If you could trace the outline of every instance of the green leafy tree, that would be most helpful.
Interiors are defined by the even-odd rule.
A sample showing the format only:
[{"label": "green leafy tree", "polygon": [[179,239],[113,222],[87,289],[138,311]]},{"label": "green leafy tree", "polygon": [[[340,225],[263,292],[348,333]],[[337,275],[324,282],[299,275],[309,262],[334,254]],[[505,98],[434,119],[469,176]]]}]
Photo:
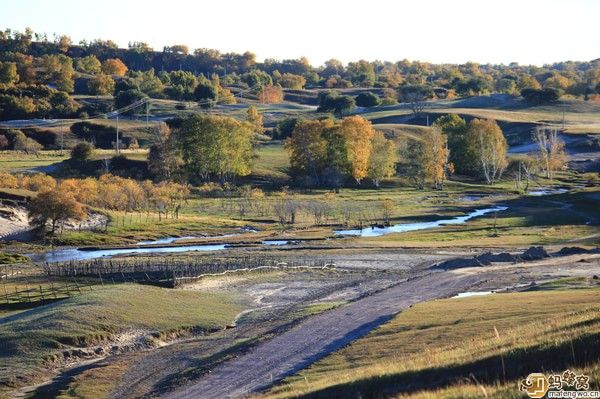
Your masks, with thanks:
[{"label": "green leafy tree", "polygon": [[91,94],[98,95],[105,95],[112,94],[115,89],[115,83],[111,76],[103,74],[98,74],[88,81],[88,89]]},{"label": "green leafy tree", "polygon": [[210,115],[205,116],[195,115],[184,120],[178,134],[178,139],[183,160],[188,171],[192,177],[206,181],[210,181],[214,176],[223,182],[230,180],[236,176],[244,176],[249,174],[251,170],[251,162],[253,158],[253,138],[254,134],[251,127],[247,124],[230,117]]},{"label": "green leafy tree", "polygon": [[365,60],[361,60],[357,62],[352,62],[348,64],[346,71],[349,77],[349,79],[355,86],[366,87],[371,87],[375,84],[376,76],[373,64]]},{"label": "green leafy tree", "polygon": [[133,84],[141,91],[151,97],[159,97],[162,93],[164,89],[163,83],[159,77],[157,77],[153,68],[147,71],[134,71],[130,72],[130,76]]},{"label": "green leafy tree", "polygon": [[76,60],[75,66],[76,70],[81,72],[95,75],[100,73],[102,67],[101,63],[95,55],[88,55],[90,56],[83,57]]},{"label": "green leafy tree", "polygon": [[43,69],[43,75],[46,82],[49,83],[55,84],[57,89],[63,91],[70,93],[74,91],[74,72],[72,59],[64,55],[61,54],[57,55],[44,55],[41,59],[41,65]]},{"label": "green leafy tree", "polygon": [[288,138],[291,135],[299,120],[299,118],[289,117],[282,120],[278,121],[276,126],[273,132],[273,139],[278,139],[280,140]]},{"label": "green leafy tree", "polygon": [[210,81],[206,80],[205,82],[202,82],[195,87],[194,94],[195,98],[199,103],[202,108],[210,108],[217,104],[218,98],[218,90]]},{"label": "green leafy tree", "polygon": [[71,149],[71,160],[78,163],[84,163],[88,161],[91,157],[93,152],[93,147],[91,144],[84,142],[79,143]]},{"label": "green leafy tree", "polygon": [[13,85],[19,82],[19,76],[17,68],[17,64],[13,62],[0,62],[0,84]]},{"label": "green leafy tree", "polygon": [[349,96],[344,95],[340,95],[336,92],[320,92],[319,95],[319,106],[316,112],[328,112],[332,113],[337,116],[342,116],[347,114],[351,112],[355,109],[356,104],[353,98]]},{"label": "green leafy tree", "polygon": [[381,104],[381,101],[379,97],[375,94],[371,92],[367,92],[365,93],[361,93],[355,97],[355,101],[357,106],[362,107],[370,107],[377,106]]},{"label": "green leafy tree", "polygon": [[174,71],[169,74],[170,87],[164,91],[172,98],[182,100],[189,100],[194,98],[194,90],[198,83],[196,77],[192,73],[185,71]]},{"label": "green leafy tree", "polygon": [[[147,98],[146,94],[145,94],[137,89],[131,89],[119,92],[115,98],[115,108],[119,109],[125,107],[134,103],[144,98]],[[126,114],[132,115],[136,110],[130,110]]]},{"label": "green leafy tree", "polygon": [[466,121],[458,115],[454,114],[447,114],[435,120],[434,126],[438,127],[446,135],[449,151],[449,157],[450,161],[454,166],[456,172],[461,174],[470,175],[474,174],[478,169],[472,149],[468,144],[466,135],[468,130]]}]

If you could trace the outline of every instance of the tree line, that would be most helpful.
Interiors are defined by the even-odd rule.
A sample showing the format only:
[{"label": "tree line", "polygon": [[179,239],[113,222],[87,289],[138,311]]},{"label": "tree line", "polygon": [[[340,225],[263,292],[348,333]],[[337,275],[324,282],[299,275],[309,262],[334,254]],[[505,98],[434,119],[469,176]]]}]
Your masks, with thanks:
[{"label": "tree line", "polygon": [[[113,41],[100,39],[74,44],[68,36],[60,35],[51,40],[44,34],[35,33],[28,28],[24,33],[8,29],[0,32],[0,117],[7,119],[20,115],[28,117],[58,117],[72,115],[75,111],[91,113],[93,109],[83,109],[52,91],[33,93],[39,85],[51,85],[51,89],[59,92],[102,95],[135,90],[150,97],[183,100],[198,100],[205,104],[220,102],[228,105],[234,96],[225,87],[253,88],[256,96],[264,102],[276,102],[282,99],[282,89],[373,87],[384,89],[383,102],[409,101],[416,92],[429,98],[447,98],[485,94],[495,92],[522,96],[527,101],[535,104],[555,101],[564,94],[600,100],[600,59],[584,62],[562,62],[541,66],[479,64],[470,62],[456,65],[403,60],[396,62],[359,60],[345,65],[337,59],[330,59],[321,66],[313,66],[306,58],[283,60],[267,59],[259,63],[253,53],[224,53],[211,49],[196,49],[192,51],[185,45],[171,45],[157,52],[146,43],[133,42],[125,49],[119,48]],[[371,104],[378,101],[363,95],[357,102]],[[49,111],[41,99],[52,104]],[[126,86],[118,88],[123,81]]]}]

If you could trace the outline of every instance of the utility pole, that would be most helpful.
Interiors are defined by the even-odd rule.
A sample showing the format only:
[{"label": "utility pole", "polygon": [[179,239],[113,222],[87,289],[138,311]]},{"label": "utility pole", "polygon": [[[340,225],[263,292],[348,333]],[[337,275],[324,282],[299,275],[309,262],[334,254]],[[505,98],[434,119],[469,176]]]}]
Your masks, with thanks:
[{"label": "utility pole", "polygon": [[148,129],[149,121],[149,103],[146,99],[146,129]]},{"label": "utility pole", "polygon": [[115,147],[116,145],[116,152],[118,155],[120,151],[119,148],[119,115],[117,112],[116,119],[116,142]]},{"label": "utility pole", "polygon": [[63,154],[64,148],[64,125],[61,125],[60,131],[61,133],[61,155]]}]

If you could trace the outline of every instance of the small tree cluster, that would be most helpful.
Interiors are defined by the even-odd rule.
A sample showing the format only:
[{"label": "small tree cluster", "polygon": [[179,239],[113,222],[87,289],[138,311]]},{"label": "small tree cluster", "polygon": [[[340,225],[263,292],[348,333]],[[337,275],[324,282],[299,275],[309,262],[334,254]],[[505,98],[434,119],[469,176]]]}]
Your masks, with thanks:
[{"label": "small tree cluster", "polygon": [[[378,186],[381,179],[393,175],[396,153],[394,144],[375,131],[370,122],[358,116],[351,116],[343,119],[339,124],[330,119],[303,121],[298,122],[290,138],[286,140],[285,147],[289,153],[292,170],[296,178],[308,185],[340,187],[346,177],[352,177],[359,185],[367,176]],[[389,150],[381,151],[374,155],[374,145],[378,151],[385,146],[389,146]]]}]

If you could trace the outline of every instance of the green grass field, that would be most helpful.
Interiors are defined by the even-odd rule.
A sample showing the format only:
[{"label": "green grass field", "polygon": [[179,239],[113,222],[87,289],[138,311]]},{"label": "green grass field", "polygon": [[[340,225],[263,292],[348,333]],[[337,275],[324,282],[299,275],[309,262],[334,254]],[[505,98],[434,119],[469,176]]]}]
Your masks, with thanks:
[{"label": "green grass field", "polygon": [[0,151],[0,171],[9,172],[20,172],[30,170],[41,167],[45,167],[52,164],[60,162],[68,158],[68,150],[63,153],[59,151],[42,151],[37,155],[14,152],[15,151]]},{"label": "green grass field", "polygon": [[591,374],[596,387],[600,376],[600,353],[597,345],[600,323],[600,290],[596,288],[566,291],[540,291],[440,300],[415,305],[365,337],[330,355],[271,389],[264,397],[271,398],[305,397],[318,398],[363,398],[396,397],[442,398],[487,397],[520,398],[517,388],[517,380],[531,373],[552,370],[561,372],[568,367]]},{"label": "green grass field", "polygon": [[0,389],[31,383],[44,373],[52,362],[62,360],[65,352],[96,345],[101,345],[127,333],[141,331],[148,339],[151,334],[156,337],[179,330],[192,328],[204,330],[220,329],[232,321],[244,307],[225,294],[172,290],[140,285],[116,285],[96,288],[77,296],[13,315],[11,320],[0,320],[0,355],[2,362],[0,369]]},{"label": "green grass field", "polygon": [[[426,109],[426,113],[439,114],[453,113],[478,118],[489,118],[504,122],[517,123],[549,124],[562,128],[563,120],[563,111],[566,133],[578,134],[583,133],[600,134],[600,104],[576,100],[572,101],[564,101],[555,105],[537,106],[526,106],[521,103],[510,103],[513,107],[494,107],[486,108],[485,105],[468,107],[463,106],[465,102],[473,99],[448,101],[444,100],[430,102]],[[394,118],[400,120],[411,116],[412,111],[404,105],[375,107],[359,115],[371,120],[376,120],[384,119],[386,124],[395,123]]]}]

